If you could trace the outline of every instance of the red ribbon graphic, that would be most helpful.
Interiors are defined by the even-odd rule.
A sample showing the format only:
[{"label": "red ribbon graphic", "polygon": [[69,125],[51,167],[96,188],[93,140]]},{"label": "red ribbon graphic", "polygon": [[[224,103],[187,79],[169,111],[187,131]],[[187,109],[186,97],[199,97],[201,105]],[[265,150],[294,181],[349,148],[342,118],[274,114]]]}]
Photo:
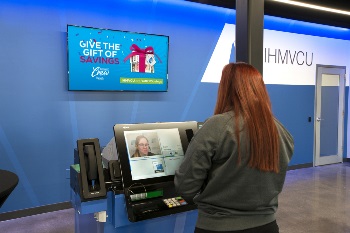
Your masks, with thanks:
[{"label": "red ribbon graphic", "polygon": [[160,62],[162,62],[160,58],[154,52],[154,51],[153,47],[149,46],[144,49],[139,48],[136,44],[132,44],[130,48],[131,52],[128,56],[124,58],[124,62],[125,62],[131,57],[137,55],[139,55],[139,72],[143,72],[144,74],[145,70],[146,64],[145,65],[146,54],[153,54],[158,58]]}]

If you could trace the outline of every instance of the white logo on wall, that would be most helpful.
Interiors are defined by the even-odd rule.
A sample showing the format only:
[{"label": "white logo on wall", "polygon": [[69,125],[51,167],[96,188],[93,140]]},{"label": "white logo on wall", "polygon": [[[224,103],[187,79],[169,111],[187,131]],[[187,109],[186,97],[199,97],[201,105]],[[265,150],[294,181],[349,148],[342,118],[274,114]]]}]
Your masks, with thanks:
[{"label": "white logo on wall", "polygon": [[[264,29],[264,64],[263,71],[264,83],[269,84],[302,85],[315,85],[316,64],[334,65],[343,66],[349,66],[348,62],[348,55],[350,52],[350,41],[292,33]],[[235,53],[235,25],[231,24],[225,24],[202,78],[200,82],[216,83],[220,82],[222,69],[228,62],[235,61],[229,58],[235,55],[229,53]]]},{"label": "white logo on wall", "polygon": [[229,61],[233,44],[235,39],[235,25],[231,24],[225,24],[217,43],[212,55],[207,66],[204,74],[202,78],[201,82],[218,83],[220,82],[221,75],[222,69]]},{"label": "white logo on wall", "polygon": [[91,77],[96,78],[98,80],[104,80],[104,77],[109,75],[109,68],[93,67],[92,74],[91,72]]}]

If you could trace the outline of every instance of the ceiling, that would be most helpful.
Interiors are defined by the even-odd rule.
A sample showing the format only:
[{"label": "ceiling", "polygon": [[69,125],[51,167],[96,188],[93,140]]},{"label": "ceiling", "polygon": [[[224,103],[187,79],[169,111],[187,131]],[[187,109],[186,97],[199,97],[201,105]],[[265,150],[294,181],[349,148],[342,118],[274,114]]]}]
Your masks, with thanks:
[{"label": "ceiling", "polygon": [[[265,15],[275,16],[290,19],[321,24],[340,27],[346,28],[350,28],[350,15],[346,15],[327,12],[323,11],[300,7],[295,6],[283,3],[276,2],[271,0],[265,0],[264,5],[264,11]],[[301,2],[345,11],[350,11],[350,0],[294,0]],[[221,7],[232,9],[235,9],[236,5],[236,0],[188,0],[188,1]]]}]

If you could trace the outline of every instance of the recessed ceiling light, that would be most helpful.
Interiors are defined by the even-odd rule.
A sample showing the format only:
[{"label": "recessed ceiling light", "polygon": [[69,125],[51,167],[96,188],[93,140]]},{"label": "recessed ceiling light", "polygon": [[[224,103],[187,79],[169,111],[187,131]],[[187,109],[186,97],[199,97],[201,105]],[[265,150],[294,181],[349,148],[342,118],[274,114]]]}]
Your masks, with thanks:
[{"label": "recessed ceiling light", "polygon": [[270,0],[272,1],[289,4],[292,5],[304,7],[314,9],[330,12],[339,14],[348,15],[350,16],[350,12],[336,9],[325,7],[315,5],[306,3],[298,2],[299,1],[285,0]]}]

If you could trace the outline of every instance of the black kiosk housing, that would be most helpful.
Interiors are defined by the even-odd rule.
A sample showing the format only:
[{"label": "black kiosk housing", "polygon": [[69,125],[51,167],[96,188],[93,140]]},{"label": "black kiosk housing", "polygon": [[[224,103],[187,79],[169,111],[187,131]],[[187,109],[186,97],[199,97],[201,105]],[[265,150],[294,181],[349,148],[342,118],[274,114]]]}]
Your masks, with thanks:
[{"label": "black kiosk housing", "polygon": [[[183,159],[189,143],[198,128],[196,121],[190,121],[186,122],[173,122],[153,123],[131,124],[115,124],[114,131],[119,158],[120,167],[128,217],[131,222],[135,222],[191,210],[196,209],[196,205],[185,201],[176,193],[174,185],[174,177],[175,171],[181,163]],[[133,157],[137,147],[136,137],[141,135],[146,138],[147,142],[143,141],[142,146],[147,147],[149,151],[148,155],[140,157]]]}]

